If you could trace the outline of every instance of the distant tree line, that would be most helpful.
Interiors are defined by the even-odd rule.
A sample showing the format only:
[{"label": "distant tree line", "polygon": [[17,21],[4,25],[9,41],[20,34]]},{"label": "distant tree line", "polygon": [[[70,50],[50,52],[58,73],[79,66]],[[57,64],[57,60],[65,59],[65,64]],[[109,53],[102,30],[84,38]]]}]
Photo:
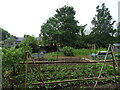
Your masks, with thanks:
[{"label": "distant tree line", "polygon": [[118,23],[117,28],[116,30],[113,26],[115,22],[116,21],[112,21],[112,16],[110,14],[110,10],[107,8],[106,7],[104,3],[100,6],[97,6],[96,9],[97,14],[95,16],[91,22],[92,24],[91,30],[90,34],[86,35],[85,30],[86,32],[85,27],[88,25],[79,25],[79,21],[77,20],[75,20],[75,16],[76,12],[72,6],[65,6],[56,10],[56,14],[52,17],[49,18],[41,27],[42,40],[42,44],[46,46],[47,45],[53,46],[51,45],[69,46],[75,48],[84,48],[88,47],[89,44],[94,44],[98,47],[105,47],[109,45],[107,44],[114,43],[120,43],[120,23]]},{"label": "distant tree line", "polygon": [[10,38],[10,33],[7,33],[9,32],[1,28],[0,29],[0,41],[2,41],[8,38],[9,36]]},{"label": "distant tree line", "polygon": [[[86,48],[91,45],[93,44],[97,46],[95,47],[103,47],[103,48],[108,46],[108,44],[116,43],[120,43],[120,21],[117,25],[117,28],[112,27],[115,23],[116,22],[112,20],[112,16],[110,14],[110,10],[107,8],[106,7],[104,3],[100,6],[98,5],[96,8],[96,14],[91,22],[92,25],[90,34],[86,34],[86,28],[87,24],[83,25],[80,25],[78,20],[75,19],[75,16],[76,12],[72,6],[63,6],[63,7],[56,10],[56,14],[52,17],[49,18],[41,27],[41,33],[39,38],[37,40],[35,37],[28,35],[24,35],[24,39],[25,38],[21,43],[16,46],[16,48],[19,48],[23,46],[29,46],[31,47],[33,52],[38,52],[46,47],[54,47],[58,45],[62,47],[67,46],[68,46],[79,49],[80,48]],[[16,37],[9,33],[5,30],[1,28],[0,29],[0,41],[8,40],[9,37],[11,42]],[[42,48],[42,49],[40,48],[41,46]],[[12,35],[12,38],[11,37]]]},{"label": "distant tree line", "polygon": [[11,35],[9,32],[1,28],[0,29],[0,47],[11,47],[12,45],[12,43],[13,45],[16,40],[16,36]]}]

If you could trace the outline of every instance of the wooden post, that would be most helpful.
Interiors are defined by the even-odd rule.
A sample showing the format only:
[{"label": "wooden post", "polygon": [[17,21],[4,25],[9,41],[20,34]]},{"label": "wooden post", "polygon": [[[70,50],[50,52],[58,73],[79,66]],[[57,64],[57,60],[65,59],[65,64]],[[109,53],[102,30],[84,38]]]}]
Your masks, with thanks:
[{"label": "wooden post", "polygon": [[117,84],[116,71],[116,70],[115,66],[116,68],[115,57],[113,53],[113,48],[111,46],[111,51],[113,60],[113,64],[114,76],[115,81],[116,85],[116,89],[118,87]]},{"label": "wooden post", "polygon": [[[38,72],[39,76],[41,77],[39,70],[35,65],[35,62],[33,58],[32,57],[31,53],[28,51],[27,54],[27,59],[25,60],[28,60],[28,54],[29,54],[33,63],[35,67]],[[40,78],[40,79],[45,87],[46,89],[46,86],[42,78]],[[26,82],[27,80],[27,66],[26,67]],[[28,66],[28,61],[26,61],[26,66],[27,64]]]},{"label": "wooden post", "polygon": [[[111,44],[109,44],[108,49],[106,55],[104,59],[104,61],[101,68],[100,72],[98,76],[98,80],[99,79],[102,73],[103,69],[105,65],[106,60],[110,49],[111,48]],[[93,89],[94,90],[96,88],[98,81],[96,81],[94,86]]]}]

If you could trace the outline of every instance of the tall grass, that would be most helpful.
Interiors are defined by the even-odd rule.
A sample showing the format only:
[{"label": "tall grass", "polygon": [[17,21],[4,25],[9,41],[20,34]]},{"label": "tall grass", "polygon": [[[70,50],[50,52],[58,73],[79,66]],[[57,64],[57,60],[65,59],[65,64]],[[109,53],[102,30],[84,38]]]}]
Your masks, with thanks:
[{"label": "tall grass", "polygon": [[[106,48],[101,48],[99,49],[75,49],[73,50],[74,56],[80,56],[89,55],[93,53],[97,53],[99,51],[106,51]],[[59,53],[56,52],[48,53],[44,56],[47,57],[55,57],[56,58],[58,56],[65,56],[63,52],[61,51],[57,52]]]},{"label": "tall grass", "polygon": [[59,52],[51,52],[46,54],[45,56],[47,56],[50,57],[48,56],[55,57],[58,55],[59,56],[64,56],[63,52],[61,51]]},{"label": "tall grass", "polygon": [[61,52],[54,52],[45,54],[44,57],[45,58],[49,61],[55,61],[58,55],[59,56],[64,56],[63,52],[59,51]]},{"label": "tall grass", "polygon": [[80,56],[87,55],[91,54],[91,50],[87,49],[74,49],[74,56]]}]

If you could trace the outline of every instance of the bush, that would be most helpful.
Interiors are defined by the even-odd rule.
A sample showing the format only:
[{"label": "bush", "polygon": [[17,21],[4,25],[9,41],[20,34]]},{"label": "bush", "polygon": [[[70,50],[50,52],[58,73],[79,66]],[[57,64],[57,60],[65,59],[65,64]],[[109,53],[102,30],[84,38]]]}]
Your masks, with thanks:
[{"label": "bush", "polygon": [[[20,64],[20,61],[24,61],[24,57],[25,51],[29,50],[32,51],[30,47],[28,46],[23,46],[17,49],[13,47],[9,48],[2,48],[2,55],[3,53],[2,58],[2,71],[3,81],[2,79],[3,88],[12,88],[12,86],[16,87],[16,84],[14,83],[19,83],[19,84],[25,80],[23,80],[24,76],[24,72],[23,72],[25,67],[24,66],[26,65]],[[17,80],[18,79],[20,80]]]},{"label": "bush", "polygon": [[62,53],[63,52],[65,56],[74,56],[73,50],[75,50],[71,47],[65,46],[67,47],[63,47],[62,49]]}]

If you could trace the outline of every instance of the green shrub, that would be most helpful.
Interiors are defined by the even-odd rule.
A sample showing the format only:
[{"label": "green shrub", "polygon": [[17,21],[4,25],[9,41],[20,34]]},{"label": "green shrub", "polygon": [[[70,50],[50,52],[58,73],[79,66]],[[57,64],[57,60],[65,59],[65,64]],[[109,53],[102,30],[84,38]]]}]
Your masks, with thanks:
[{"label": "green shrub", "polygon": [[62,49],[62,53],[63,52],[65,56],[74,56],[73,50],[75,50],[71,47],[65,46],[67,47],[63,47]]},{"label": "green shrub", "polygon": [[[24,61],[24,59],[25,51],[30,50],[32,51],[30,47],[28,46],[25,46],[21,47],[17,49],[13,47],[9,48],[2,48],[2,71],[3,81],[2,79],[3,88],[9,88],[7,87],[11,88],[13,83],[14,88],[16,85],[15,83],[19,83],[19,84],[25,80],[23,80],[24,76],[24,72],[23,72],[25,67],[24,66],[26,65],[20,64],[20,61]],[[21,75],[23,76],[20,76]],[[9,79],[10,78],[12,79]],[[14,81],[11,81],[12,80]]]}]

